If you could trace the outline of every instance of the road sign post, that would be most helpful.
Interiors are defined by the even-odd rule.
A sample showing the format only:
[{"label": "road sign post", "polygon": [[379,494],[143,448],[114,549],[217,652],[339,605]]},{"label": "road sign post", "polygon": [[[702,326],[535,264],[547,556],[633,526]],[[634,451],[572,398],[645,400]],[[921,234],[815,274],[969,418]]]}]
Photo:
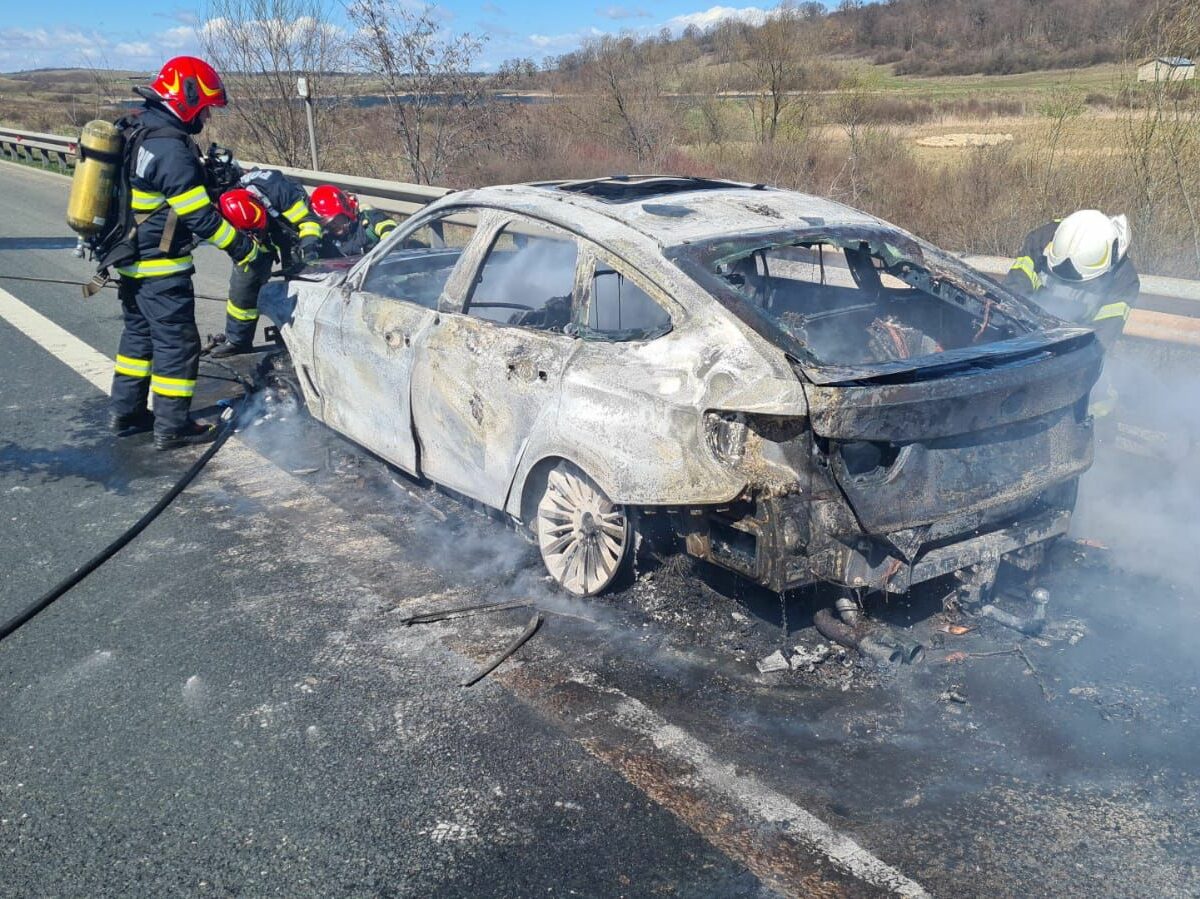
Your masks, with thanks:
[{"label": "road sign post", "polygon": [[318,171],[319,169],[314,113],[307,77],[302,76],[297,79],[297,89],[299,97],[304,101],[306,114],[312,170]]}]

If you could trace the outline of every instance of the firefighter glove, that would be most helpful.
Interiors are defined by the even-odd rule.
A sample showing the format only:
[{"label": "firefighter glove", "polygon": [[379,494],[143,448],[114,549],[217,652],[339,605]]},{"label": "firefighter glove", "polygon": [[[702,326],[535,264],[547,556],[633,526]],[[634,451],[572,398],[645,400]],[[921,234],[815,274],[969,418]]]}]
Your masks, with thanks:
[{"label": "firefighter glove", "polygon": [[[256,241],[243,235],[249,247],[240,247],[231,254],[235,264],[238,268],[244,272],[249,271],[250,267],[264,251],[262,246]],[[236,240],[234,246],[239,246]]]},{"label": "firefighter glove", "polygon": [[321,242],[320,238],[307,238],[300,241],[299,249],[300,251],[299,255],[305,264],[310,264],[316,262],[319,258]]}]

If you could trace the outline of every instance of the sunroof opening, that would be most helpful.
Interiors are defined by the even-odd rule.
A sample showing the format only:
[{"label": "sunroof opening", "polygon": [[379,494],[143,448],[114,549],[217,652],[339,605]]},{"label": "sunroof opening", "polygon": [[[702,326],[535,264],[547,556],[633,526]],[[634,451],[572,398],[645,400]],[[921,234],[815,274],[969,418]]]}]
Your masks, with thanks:
[{"label": "sunroof opening", "polygon": [[560,190],[586,195],[605,202],[624,203],[656,198],[684,192],[714,190],[745,189],[746,185],[735,182],[707,178],[668,176],[613,176],[604,178],[558,183],[555,187]]}]

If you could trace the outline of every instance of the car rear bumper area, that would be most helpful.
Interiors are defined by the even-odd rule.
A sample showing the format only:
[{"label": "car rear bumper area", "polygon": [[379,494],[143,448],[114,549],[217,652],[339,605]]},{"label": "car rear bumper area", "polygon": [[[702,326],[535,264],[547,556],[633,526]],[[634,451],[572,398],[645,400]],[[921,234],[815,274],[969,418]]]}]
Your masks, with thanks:
[{"label": "car rear bumper area", "polygon": [[1020,567],[1026,567],[1019,558],[1020,554],[1068,531],[1072,512],[1065,509],[1048,509],[994,530],[971,534],[956,540],[944,540],[918,550],[911,561],[888,549],[882,541],[863,540],[854,545],[832,547],[808,559],[811,577],[852,587],[899,593],[907,592],[914,585],[976,565],[997,563],[1009,557]]},{"label": "car rear bumper area", "polygon": [[1055,486],[1032,501],[1026,499],[1020,508],[1008,507],[990,516],[961,516],[936,528],[913,529],[905,546],[896,533],[886,537],[862,535],[839,538],[817,535],[808,543],[808,517],[800,497],[761,499],[756,503],[747,502],[742,509],[697,510],[683,518],[681,531],[689,554],[738,573],[770,589],[782,591],[822,581],[872,591],[907,592],[912,586],[956,571],[1008,561],[1025,570],[1038,562],[1042,544],[1068,531],[1073,509],[1076,484],[1074,480]]}]

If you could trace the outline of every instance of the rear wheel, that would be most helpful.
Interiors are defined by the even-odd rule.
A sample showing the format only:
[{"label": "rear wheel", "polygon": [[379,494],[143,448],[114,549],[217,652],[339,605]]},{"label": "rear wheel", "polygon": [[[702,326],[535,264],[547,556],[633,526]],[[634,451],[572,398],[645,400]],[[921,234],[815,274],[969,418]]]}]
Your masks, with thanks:
[{"label": "rear wheel", "polygon": [[613,583],[629,560],[633,533],[629,516],[624,507],[612,503],[595,482],[575,466],[563,462],[549,472],[543,492],[537,506],[536,536],[545,566],[557,583],[570,593],[579,596],[591,596],[601,592]]}]

